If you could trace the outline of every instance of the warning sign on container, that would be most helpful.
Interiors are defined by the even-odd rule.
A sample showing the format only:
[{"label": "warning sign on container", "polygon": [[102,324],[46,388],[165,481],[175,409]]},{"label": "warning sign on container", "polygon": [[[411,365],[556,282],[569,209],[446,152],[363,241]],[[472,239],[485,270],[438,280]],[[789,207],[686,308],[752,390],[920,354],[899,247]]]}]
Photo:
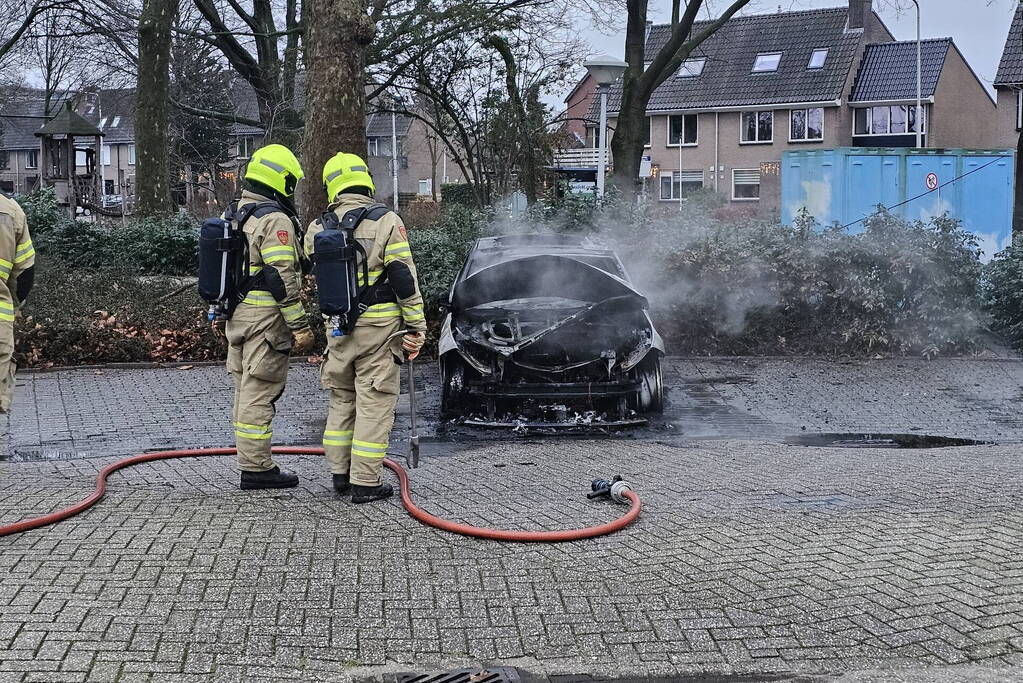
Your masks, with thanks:
[{"label": "warning sign on container", "polygon": [[927,189],[932,191],[938,189],[939,181],[937,175],[934,173],[929,173],[926,177],[926,183]]}]

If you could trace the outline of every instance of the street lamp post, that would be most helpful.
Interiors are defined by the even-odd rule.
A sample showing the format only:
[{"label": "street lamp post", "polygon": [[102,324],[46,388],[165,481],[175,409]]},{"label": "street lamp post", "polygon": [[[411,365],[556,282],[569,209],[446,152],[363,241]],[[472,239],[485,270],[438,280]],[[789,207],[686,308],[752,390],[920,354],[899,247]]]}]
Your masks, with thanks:
[{"label": "street lamp post", "polygon": [[602,55],[583,64],[597,84],[597,90],[600,96],[600,104],[598,165],[596,180],[597,201],[603,200],[605,189],[605,178],[607,163],[607,143],[606,136],[607,114],[607,100],[611,85],[621,77],[628,65],[622,61],[606,55]]},{"label": "street lamp post", "polygon": [[916,8],[916,21],[917,39],[916,43],[917,53],[916,95],[916,147],[919,148],[923,147],[923,127],[922,104],[922,53],[920,8],[918,0],[911,0]]}]

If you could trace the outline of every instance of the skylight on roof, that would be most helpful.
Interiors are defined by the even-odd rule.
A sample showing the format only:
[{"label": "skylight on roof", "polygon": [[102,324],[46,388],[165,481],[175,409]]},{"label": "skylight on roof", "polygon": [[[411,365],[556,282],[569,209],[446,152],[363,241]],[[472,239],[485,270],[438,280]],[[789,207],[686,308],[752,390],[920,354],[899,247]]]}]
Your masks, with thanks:
[{"label": "skylight on roof", "polygon": [[779,66],[782,53],[766,53],[757,55],[753,68],[753,72],[770,72],[777,71]]},{"label": "skylight on roof", "polygon": [[112,127],[116,127],[119,125],[121,118],[120,116],[115,116],[111,124]]},{"label": "skylight on roof", "polygon": [[104,117],[100,120],[98,128],[99,127],[101,129],[105,126],[107,119],[108,118]]},{"label": "skylight on roof", "polygon": [[828,54],[828,48],[818,49],[814,50],[807,65],[807,69],[818,69],[823,68]]},{"label": "skylight on roof", "polygon": [[677,74],[680,77],[693,77],[700,76],[704,69],[706,62],[706,58],[692,58],[684,61]]}]

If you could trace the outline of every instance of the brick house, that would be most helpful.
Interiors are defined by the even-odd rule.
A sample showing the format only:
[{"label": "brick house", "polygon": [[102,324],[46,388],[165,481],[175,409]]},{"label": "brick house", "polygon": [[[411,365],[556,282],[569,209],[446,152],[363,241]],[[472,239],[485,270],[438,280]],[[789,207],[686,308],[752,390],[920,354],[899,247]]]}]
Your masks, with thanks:
[{"label": "brick house", "polygon": [[[53,97],[49,109],[51,115],[61,109],[68,98],[74,102],[75,111],[103,132],[102,170],[108,205],[118,205],[126,197],[133,196],[135,183],[134,88],[75,93],[59,93]],[[35,133],[48,119],[42,90],[19,87],[4,94],[0,115],[0,191],[29,193],[38,186],[40,142]],[[401,116],[396,116],[396,130],[398,143],[399,195],[405,201],[418,197],[438,198],[441,183],[462,181],[462,175],[443,145],[434,140],[423,123]],[[377,199],[390,204],[393,194],[390,166],[391,156],[391,118],[389,114],[371,114],[367,119],[365,154],[377,185]],[[232,137],[231,159],[223,166],[229,181],[236,181],[253,150],[264,144],[264,133],[260,128],[236,123],[231,129]],[[256,118],[256,100],[236,94],[242,90],[235,82],[236,101],[240,115]],[[318,183],[318,171],[307,169],[307,177]],[[83,151],[78,171],[84,172]],[[178,200],[184,201],[189,187]]]},{"label": "brick house", "polygon": [[[846,7],[735,17],[694,51],[679,70],[654,91],[648,106],[649,135],[646,150],[658,175],[648,187],[651,197],[662,202],[678,201],[687,191],[708,187],[726,196],[731,202],[749,204],[767,212],[776,210],[780,200],[779,166],[784,150],[813,147],[884,146],[915,146],[916,41],[897,42],[867,0],[850,0]],[[995,104],[950,37],[923,42],[923,127],[925,147],[982,147],[994,144]],[[647,34],[646,54],[654,54],[668,40],[670,25],[652,25]],[[620,86],[613,86],[609,95],[609,127],[612,131],[620,100]],[[589,112],[591,121],[598,121],[599,103],[595,97]],[[594,145],[594,133],[586,138]]]},{"label": "brick house", "polygon": [[996,135],[998,145],[1004,147],[1016,147],[1023,124],[1023,5],[1019,5],[1016,9],[994,83],[998,102],[998,117]]}]

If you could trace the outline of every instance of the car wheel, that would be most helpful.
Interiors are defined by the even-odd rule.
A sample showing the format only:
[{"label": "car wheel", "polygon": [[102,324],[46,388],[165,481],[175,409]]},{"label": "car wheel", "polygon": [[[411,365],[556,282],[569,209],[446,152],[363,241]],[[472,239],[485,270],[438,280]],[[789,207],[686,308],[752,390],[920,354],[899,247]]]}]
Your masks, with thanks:
[{"label": "car wheel", "polygon": [[660,355],[652,351],[642,360],[637,368],[637,378],[641,385],[637,395],[636,405],[639,412],[650,413],[662,413],[664,408],[662,375],[660,364]]}]

